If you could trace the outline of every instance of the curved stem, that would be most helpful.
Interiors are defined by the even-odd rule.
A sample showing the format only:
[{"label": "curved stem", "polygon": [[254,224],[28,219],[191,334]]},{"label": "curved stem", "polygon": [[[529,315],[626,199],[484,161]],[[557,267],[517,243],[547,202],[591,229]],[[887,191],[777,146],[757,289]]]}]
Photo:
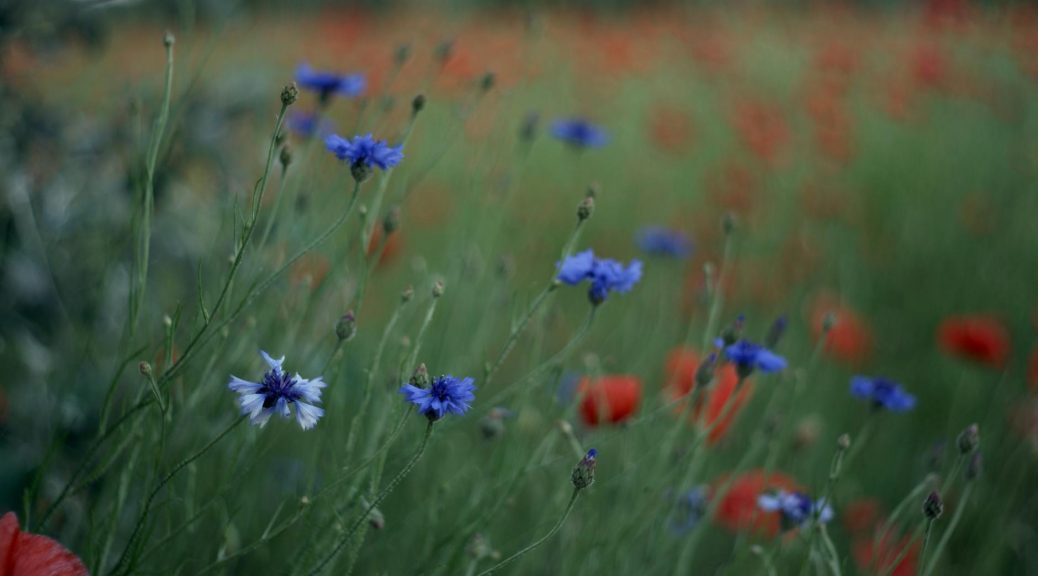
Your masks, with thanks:
[{"label": "curved stem", "polygon": [[124,569],[127,574],[133,570],[132,561],[129,557],[138,537],[146,522],[152,503],[160,491],[184,468],[199,458],[221,440],[246,419],[247,415],[242,415],[230,424],[227,428],[199,450],[173,467],[173,469],[162,478],[146,499],[140,515],[133,531],[117,563],[109,574],[119,574],[128,560],[132,563]]},{"label": "curved stem", "polygon": [[315,576],[321,572],[329,562],[333,560],[357,530],[368,518],[370,514],[412,470],[424,453],[433,429],[434,421],[429,421],[424,436],[418,449],[404,467],[373,500],[350,527],[332,550],[313,570],[309,572],[310,576]]},{"label": "curved stem", "polygon": [[565,522],[573,508],[580,492],[580,488],[575,488],[564,512],[558,521],[547,534],[490,568],[480,573],[478,576],[486,576],[500,569],[525,554],[535,549],[553,536],[562,526]]}]

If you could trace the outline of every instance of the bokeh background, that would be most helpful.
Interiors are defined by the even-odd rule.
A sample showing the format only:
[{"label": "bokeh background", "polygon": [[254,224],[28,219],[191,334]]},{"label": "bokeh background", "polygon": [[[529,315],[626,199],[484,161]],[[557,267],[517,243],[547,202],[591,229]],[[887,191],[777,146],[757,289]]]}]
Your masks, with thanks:
[{"label": "bokeh background", "polygon": [[[272,573],[305,566],[337,519],[358,512],[352,493],[241,558],[208,566],[256,540],[277,510],[330,482],[344,465],[339,447],[357,418],[363,448],[372,454],[389,429],[400,365],[413,349],[434,279],[448,286],[421,349],[430,371],[481,376],[520,315],[551,275],[586,189],[596,189],[594,212],[580,243],[612,258],[645,260],[644,278],[631,294],[612,297],[573,356],[497,411],[483,403],[564,346],[585,320],[585,291],[561,288],[464,421],[445,422],[435,450],[382,508],[385,524],[351,552],[350,567],[363,574],[459,573],[489,566],[491,556],[471,553],[475,533],[506,555],[547,531],[568,497],[574,443],[600,450],[600,477],[556,539],[509,568],[517,574],[754,573],[763,568],[752,546],[787,548],[741,512],[781,473],[792,485],[821,489],[839,433],[855,435],[872,416],[846,390],[854,373],[885,375],[903,383],[920,401],[909,415],[885,415],[840,481],[832,533],[846,573],[884,573],[876,559],[898,557],[896,574],[920,573],[918,541],[875,537],[871,528],[929,473],[948,474],[960,429],[978,421],[984,436],[985,472],[935,572],[941,574],[1037,574],[1038,324],[1038,8],[1015,2],[564,3],[400,2],[63,2],[6,1],[0,10],[0,368],[0,507],[30,518],[53,503],[96,438],[108,401],[118,416],[147,390],[134,366],[145,359],[161,374],[198,326],[197,301],[215,299],[250,192],[263,167],[280,91],[300,65],[367,76],[364,94],[323,107],[305,91],[292,109],[286,136],[293,162],[275,171],[262,207],[271,238],[248,259],[236,298],[327,226],[349,197],[348,173],[300,123],[304,113],[322,112],[318,133],[367,133],[399,143],[419,92],[428,99],[382,203],[360,198],[367,213],[301,259],[216,336],[170,385],[171,415],[132,415],[134,431],[98,452],[45,529],[103,574],[125,541],[153,475],[211,438],[235,412],[227,374],[259,376],[258,348],[286,354],[304,376],[332,367],[325,418],[312,433],[279,422],[231,441],[179,479],[150,538],[141,573]],[[689,454],[659,454],[660,438],[681,420],[668,405],[703,357],[710,297],[704,266],[722,264],[727,239],[732,252],[723,270],[721,328],[744,313],[746,336],[761,340],[776,317],[789,322],[781,347],[791,370],[758,380],[692,480],[666,472]],[[147,143],[162,99],[166,30],[176,37],[171,113],[155,176],[149,292],[132,346],[126,336],[135,218]],[[630,375],[638,383],[629,418],[588,417],[586,385],[602,375]],[[701,520],[694,562],[678,565],[689,536],[671,525],[692,485],[710,485],[720,508]],[[418,294],[391,336],[371,413],[352,414],[384,328],[408,285]],[[611,135],[603,148],[576,150],[550,137],[552,119],[587,117]],[[681,231],[694,247],[685,259],[644,255],[635,238],[651,224]],[[367,285],[356,339],[340,350],[333,327],[359,293]],[[389,457],[389,472],[404,462],[421,430],[411,421]],[[719,487],[730,477],[745,478],[745,503]],[[793,552],[774,556],[782,574],[801,567]],[[384,239],[380,222],[393,209],[400,227]]]}]

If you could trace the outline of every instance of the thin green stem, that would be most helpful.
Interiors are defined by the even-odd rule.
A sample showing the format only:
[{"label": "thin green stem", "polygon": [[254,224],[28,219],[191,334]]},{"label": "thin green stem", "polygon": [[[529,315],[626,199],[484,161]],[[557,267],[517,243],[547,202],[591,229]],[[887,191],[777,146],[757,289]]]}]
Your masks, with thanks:
[{"label": "thin green stem", "polygon": [[370,514],[412,470],[424,453],[433,429],[434,421],[429,421],[424,435],[418,449],[407,463],[401,470],[372,501],[358,517],[326,557],[322,559],[314,569],[309,572],[309,576],[315,576],[323,571],[326,565],[333,560],[362,524],[367,521]]},{"label": "thin green stem", "polygon": [[973,482],[969,482],[966,486],[956,508],[955,512],[948,527],[944,532],[934,552],[933,558],[925,566],[922,576],[928,576],[933,573],[942,554],[957,526],[962,516],[974,487]]},{"label": "thin green stem", "polygon": [[535,549],[552,537],[563,525],[574,507],[581,490],[575,487],[573,492],[565,510],[560,518],[547,534],[488,569],[480,573],[479,576],[488,576],[527,553]]}]

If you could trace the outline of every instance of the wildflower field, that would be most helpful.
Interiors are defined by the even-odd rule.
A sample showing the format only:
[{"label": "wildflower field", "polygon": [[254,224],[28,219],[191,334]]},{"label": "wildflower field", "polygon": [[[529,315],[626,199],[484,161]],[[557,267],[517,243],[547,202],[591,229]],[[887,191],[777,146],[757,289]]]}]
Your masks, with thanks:
[{"label": "wildflower field", "polygon": [[575,6],[450,3],[328,6],[256,2],[96,3],[14,1],[0,12],[0,369],[0,576],[269,574],[476,575],[1019,575],[1038,574],[1038,12],[1029,4],[938,0],[905,6],[811,3]]}]

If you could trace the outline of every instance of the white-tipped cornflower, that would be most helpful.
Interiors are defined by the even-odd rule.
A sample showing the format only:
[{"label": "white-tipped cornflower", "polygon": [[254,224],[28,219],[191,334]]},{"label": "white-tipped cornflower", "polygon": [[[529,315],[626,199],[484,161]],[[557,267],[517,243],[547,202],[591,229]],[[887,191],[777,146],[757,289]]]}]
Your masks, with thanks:
[{"label": "white-tipped cornflower", "polygon": [[258,383],[245,380],[232,375],[228,387],[240,395],[239,402],[242,414],[248,414],[253,425],[264,426],[272,415],[276,413],[286,418],[291,416],[293,406],[297,422],[304,431],[313,428],[324,413],[323,409],[315,405],[321,402],[321,394],[326,385],[322,378],[304,379],[297,373],[293,376],[283,370],[284,356],[276,360],[262,350],[260,353],[270,368],[264,375],[262,381]]},{"label": "white-tipped cornflower", "polygon": [[621,293],[629,292],[642,277],[642,263],[638,260],[633,260],[626,266],[616,260],[595,258],[592,250],[588,250],[569,257],[558,264],[557,280],[569,285],[576,285],[586,280],[591,280],[591,286],[589,290],[589,298],[593,304],[597,305],[604,302],[609,292],[613,291]]},{"label": "white-tipped cornflower", "polygon": [[469,377],[459,379],[449,375],[443,375],[433,379],[429,388],[422,388],[409,383],[403,385],[399,390],[406,400],[416,406],[422,414],[433,421],[441,419],[448,413],[461,415],[470,409],[470,402],[474,400],[474,380]]},{"label": "white-tipped cornflower", "polygon": [[833,518],[834,514],[830,506],[821,501],[815,502],[808,495],[798,492],[788,492],[780,490],[770,494],[763,494],[758,497],[757,504],[760,509],[767,512],[779,512],[781,525],[784,530],[790,530],[801,525],[817,513],[819,523],[827,523]]}]

